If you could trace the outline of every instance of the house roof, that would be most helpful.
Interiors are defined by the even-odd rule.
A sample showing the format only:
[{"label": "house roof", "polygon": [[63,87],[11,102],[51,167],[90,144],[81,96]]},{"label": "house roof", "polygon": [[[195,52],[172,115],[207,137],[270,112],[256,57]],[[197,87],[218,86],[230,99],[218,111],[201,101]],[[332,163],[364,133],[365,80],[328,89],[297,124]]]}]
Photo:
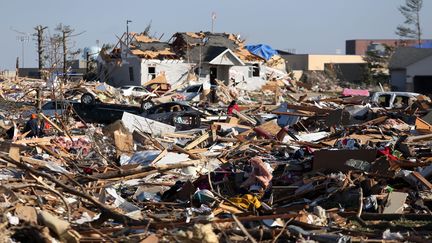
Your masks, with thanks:
[{"label": "house roof", "polygon": [[[245,65],[240,58],[235,55],[229,48],[225,48],[215,47],[218,48],[206,57],[207,58],[209,59],[205,60],[211,64],[224,65],[238,65],[243,66]],[[227,62],[224,58],[224,57],[229,59],[231,60]]]},{"label": "house roof", "polygon": [[208,62],[227,49],[229,49],[239,58],[244,61],[260,61],[264,59],[255,55],[247,50],[244,46],[243,41],[233,34],[225,33],[197,32],[196,33],[190,32],[179,32],[173,35],[174,39],[173,44],[177,53],[179,53],[186,59],[192,62],[200,62],[198,61]]},{"label": "house roof", "polygon": [[140,35],[134,35],[131,43],[130,44],[130,49],[131,53],[139,57],[144,58],[150,59],[167,58],[171,58],[176,57],[176,53],[172,51],[170,44],[166,42],[162,42],[157,39],[152,38],[148,36],[142,34]]},{"label": "house roof", "polygon": [[206,51],[205,55],[203,59],[203,61],[208,62],[212,61],[215,58],[227,50],[229,48],[217,46],[208,46],[207,48],[206,46]]},{"label": "house roof", "polygon": [[413,64],[430,56],[432,56],[432,49],[424,49],[409,47],[401,47],[403,48],[398,48],[392,56],[389,63],[389,68],[392,69],[404,69],[410,65]]}]

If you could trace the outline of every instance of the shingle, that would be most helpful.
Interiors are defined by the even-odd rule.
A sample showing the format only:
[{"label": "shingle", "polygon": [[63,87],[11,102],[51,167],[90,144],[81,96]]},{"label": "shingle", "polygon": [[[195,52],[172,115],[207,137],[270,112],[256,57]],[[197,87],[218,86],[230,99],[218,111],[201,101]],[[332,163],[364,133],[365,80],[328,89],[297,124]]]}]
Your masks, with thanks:
[{"label": "shingle", "polygon": [[410,65],[419,61],[432,55],[432,49],[425,49],[409,47],[401,47],[403,48],[398,48],[392,56],[389,65],[390,69],[404,69]]}]

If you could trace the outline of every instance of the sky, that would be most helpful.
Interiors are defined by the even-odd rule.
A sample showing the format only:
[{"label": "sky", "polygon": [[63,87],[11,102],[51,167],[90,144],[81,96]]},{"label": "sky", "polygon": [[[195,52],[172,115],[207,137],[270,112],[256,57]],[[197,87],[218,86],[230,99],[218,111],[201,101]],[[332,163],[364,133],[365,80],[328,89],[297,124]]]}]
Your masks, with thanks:
[{"label": "sky", "polygon": [[[1,0],[0,9],[0,25],[1,41],[0,70],[14,69],[17,56],[21,57],[24,50],[24,67],[37,67],[36,40],[32,36],[28,42],[19,42],[19,36],[34,33],[34,27],[38,25],[49,26],[49,34],[55,34],[54,27],[60,23],[71,26],[78,33],[85,32],[73,38],[71,43],[76,49],[109,43],[115,44],[119,35],[126,31],[126,20],[133,20],[129,25],[130,31],[142,32],[151,21],[151,34],[158,37],[163,34],[162,40],[166,41],[176,32],[189,32],[210,31],[212,23],[211,19],[212,13],[217,13],[213,32],[226,32],[238,34],[249,44],[267,44],[276,49],[295,49],[296,53],[326,54],[345,53],[345,39],[364,39],[397,38],[394,29],[405,20],[397,8],[406,1],[402,0],[270,0],[158,0],[154,1],[142,0],[72,0]],[[424,38],[432,38],[432,1],[425,0],[421,15]]]}]

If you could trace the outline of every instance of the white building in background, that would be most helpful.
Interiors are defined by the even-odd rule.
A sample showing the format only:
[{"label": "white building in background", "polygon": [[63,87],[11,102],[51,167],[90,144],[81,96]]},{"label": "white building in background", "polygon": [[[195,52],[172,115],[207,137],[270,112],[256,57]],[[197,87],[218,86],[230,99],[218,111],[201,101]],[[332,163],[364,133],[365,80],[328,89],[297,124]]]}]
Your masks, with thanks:
[{"label": "white building in background", "polygon": [[172,38],[170,43],[157,40],[144,35],[131,33],[128,39],[130,44],[126,44],[126,34],[110,53],[102,53],[98,58],[100,79],[115,87],[126,85],[143,85],[163,72],[169,84],[177,84],[187,80],[188,76],[193,73],[197,78],[196,82],[209,82],[214,85],[218,85],[214,80],[220,80],[227,84],[234,84],[245,89],[257,89],[265,83],[269,74],[276,76],[286,76],[285,70],[276,71],[264,65],[266,60],[253,54],[246,49],[243,44],[235,35],[223,33],[176,33]]},{"label": "white building in background", "polygon": [[402,91],[415,92],[430,95],[432,95],[432,49],[408,47],[403,47],[397,49],[391,58],[389,66],[391,78],[390,83],[393,91]]}]

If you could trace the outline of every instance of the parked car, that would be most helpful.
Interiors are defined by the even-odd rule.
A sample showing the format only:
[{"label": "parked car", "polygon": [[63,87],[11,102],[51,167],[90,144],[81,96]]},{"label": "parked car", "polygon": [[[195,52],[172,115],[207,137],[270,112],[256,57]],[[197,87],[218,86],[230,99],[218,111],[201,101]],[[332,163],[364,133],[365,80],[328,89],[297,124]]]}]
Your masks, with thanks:
[{"label": "parked car", "polygon": [[141,115],[144,117],[174,126],[179,130],[187,130],[195,128],[199,128],[201,124],[201,119],[202,113],[190,106],[184,103],[178,102],[168,102],[160,105],[156,105],[145,111]]},{"label": "parked car", "polygon": [[416,100],[416,97],[420,95],[421,94],[409,92],[377,92],[371,95],[371,102],[376,106],[385,108],[390,109],[394,108],[398,108],[402,109],[408,107],[410,104],[410,99],[412,100]]}]

